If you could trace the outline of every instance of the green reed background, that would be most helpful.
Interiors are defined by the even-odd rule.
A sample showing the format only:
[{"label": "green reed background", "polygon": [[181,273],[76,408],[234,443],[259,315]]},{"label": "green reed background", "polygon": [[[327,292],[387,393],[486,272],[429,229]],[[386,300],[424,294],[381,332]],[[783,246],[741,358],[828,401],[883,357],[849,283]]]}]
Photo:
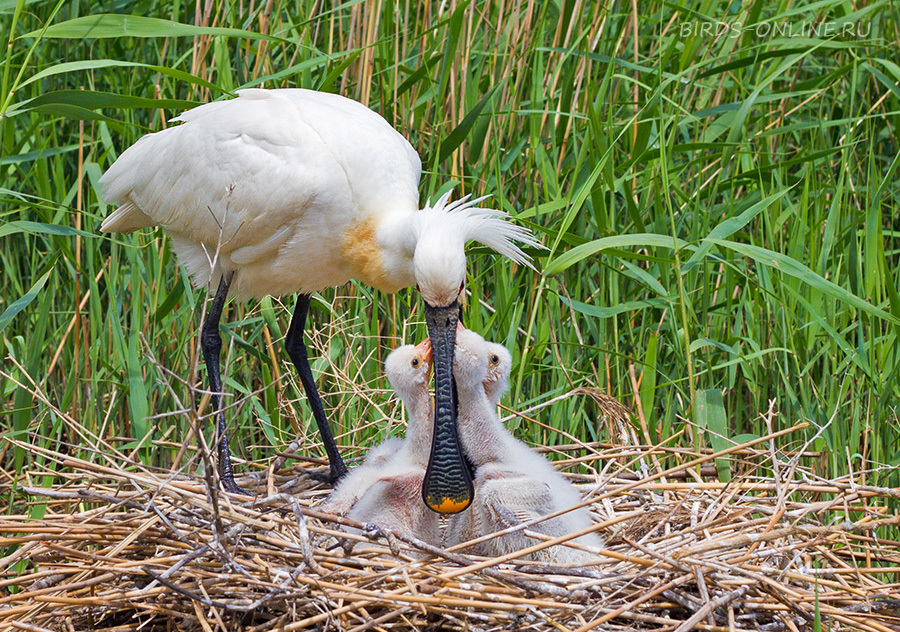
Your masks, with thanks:
[{"label": "green reed background", "polygon": [[[135,140],[195,104],[226,97],[239,87],[304,87],[341,93],[370,105],[410,139],[423,158],[422,200],[455,186],[458,194],[484,195],[538,232],[549,250],[535,254],[539,274],[472,248],[466,324],[513,350],[515,366],[506,405],[523,410],[585,386],[611,394],[641,413],[632,420],[638,440],[700,450],[728,445],[723,439],[767,432],[761,415],[775,399],[777,427],[810,421],[792,440],[822,454],[815,466],[828,477],[857,470],[860,457],[888,466],[900,462],[900,345],[900,193],[897,132],[900,121],[900,21],[890,2],[571,2],[536,0],[445,2],[120,1],[0,2],[0,38],[9,44],[0,71],[0,322],[4,434],[93,459],[105,444],[153,466],[171,467],[189,433],[188,411],[202,406],[203,372],[195,370],[198,328],[205,290],[191,288],[161,232],[101,236],[98,223],[112,210],[100,201],[98,176]],[[398,430],[399,417],[380,365],[389,348],[425,335],[415,291],[392,297],[354,284],[320,293],[311,313],[317,374],[348,454]],[[230,305],[224,325],[226,381],[238,456],[260,465],[311,421],[301,390],[280,343],[294,302],[287,297]],[[573,394],[535,412],[538,421],[585,440],[619,440],[589,397]],[[546,445],[569,443],[568,437],[519,420],[516,435]],[[3,444],[3,467],[39,467],[23,451]],[[868,481],[898,485],[896,472],[875,468]],[[85,429],[79,437],[66,415]]]}]

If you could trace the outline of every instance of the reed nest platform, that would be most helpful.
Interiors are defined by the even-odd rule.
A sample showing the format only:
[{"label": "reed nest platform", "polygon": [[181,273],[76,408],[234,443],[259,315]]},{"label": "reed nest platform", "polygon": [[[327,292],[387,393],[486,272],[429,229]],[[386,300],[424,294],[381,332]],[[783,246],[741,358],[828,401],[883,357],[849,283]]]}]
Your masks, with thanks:
[{"label": "reed nest platform", "polygon": [[[313,481],[298,463],[238,480],[259,495],[252,499],[210,492],[203,477],[151,470],[113,454],[98,454],[90,461],[13,442],[30,451],[47,470],[3,473],[3,497],[15,499],[0,520],[0,629],[11,630],[382,630],[693,630],[772,632],[821,629],[881,632],[900,629],[900,547],[895,507],[900,491],[864,485],[864,479],[819,480],[803,467],[788,429],[715,454],[692,455],[650,447],[573,446],[570,461],[583,464],[570,478],[584,493],[606,545],[594,565],[566,568],[525,561],[512,554],[492,560],[476,557],[459,548],[444,549],[316,511],[329,489]],[[718,481],[715,463],[728,458],[735,470],[731,481]],[[594,476],[582,473],[588,461],[596,467]],[[538,538],[533,549],[549,545]]]}]

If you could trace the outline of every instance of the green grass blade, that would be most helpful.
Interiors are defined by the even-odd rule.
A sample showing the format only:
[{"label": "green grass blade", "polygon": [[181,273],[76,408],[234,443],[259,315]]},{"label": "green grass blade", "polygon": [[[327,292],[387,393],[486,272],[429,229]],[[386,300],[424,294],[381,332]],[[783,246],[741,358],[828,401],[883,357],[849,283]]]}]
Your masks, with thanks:
[{"label": "green grass blade", "polygon": [[138,68],[161,74],[186,83],[200,86],[216,92],[225,92],[218,85],[186,72],[164,66],[136,62],[108,59],[99,59],[68,62],[57,64],[43,70],[21,82],[20,89],[34,82],[40,81],[51,77],[84,71],[90,71],[108,68]]},{"label": "green grass blade", "polygon": [[44,31],[38,30],[32,31],[20,36],[22,38],[31,38],[40,36],[46,38],[81,39],[85,38],[94,39],[127,37],[144,38],[173,37],[192,37],[198,35],[210,35],[276,42],[286,42],[281,38],[242,29],[215,27],[205,27],[179,23],[164,19],[142,16],[118,14],[100,14],[80,17],[47,27]]},{"label": "green grass blade", "polygon": [[778,270],[806,284],[810,287],[880,319],[885,320],[895,325],[900,323],[900,319],[893,315],[871,304],[847,290],[815,273],[804,264],[783,254],[767,249],[756,246],[719,239],[709,239],[715,244],[735,251],[754,260],[758,264]]},{"label": "green grass blade", "polygon": [[549,276],[561,273],[573,265],[604,250],[615,248],[623,248],[633,246],[656,247],[671,249],[675,247],[680,249],[687,247],[688,243],[680,239],[665,235],[642,233],[644,234],[619,235],[597,239],[571,249],[560,255],[548,263],[544,269],[544,275]]},{"label": "green grass blade", "polygon": [[[697,404],[696,417],[698,423],[707,433],[711,448],[716,452],[726,449],[733,444],[727,439],[731,435],[721,389],[709,389],[697,391]],[[729,459],[722,458],[714,460],[720,481],[726,482],[731,480],[731,471]]]},{"label": "green grass blade", "polygon": [[36,280],[27,293],[16,300],[6,308],[0,316],[0,332],[2,332],[18,314],[32,303],[39,294],[47,282],[53,272],[53,267]]}]

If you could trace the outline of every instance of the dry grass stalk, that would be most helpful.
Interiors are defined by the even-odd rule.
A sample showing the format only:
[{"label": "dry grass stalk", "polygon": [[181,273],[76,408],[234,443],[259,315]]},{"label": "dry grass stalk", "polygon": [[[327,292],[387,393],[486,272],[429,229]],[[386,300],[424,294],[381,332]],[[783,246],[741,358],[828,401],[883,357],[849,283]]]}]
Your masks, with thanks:
[{"label": "dry grass stalk", "polygon": [[[19,496],[0,521],[3,574],[0,578],[0,628],[35,630],[99,629],[296,630],[326,626],[340,630],[413,629],[440,624],[450,629],[606,630],[644,628],[674,630],[795,630],[810,626],[818,611],[831,630],[900,630],[900,555],[896,540],[898,518],[887,509],[897,491],[841,481],[813,480],[786,451],[755,449],[786,434],[782,431],[727,451],[746,461],[782,458],[779,481],[751,475],[731,482],[673,483],[673,475],[721,457],[721,453],[700,456],[636,480],[594,476],[586,500],[607,543],[594,565],[572,569],[518,561],[515,554],[491,560],[469,556],[459,547],[433,547],[417,539],[316,511],[315,506],[326,492],[306,477],[302,464],[245,478],[244,484],[267,497],[253,500],[208,494],[201,476],[148,471],[118,454],[104,454],[101,464],[15,441],[46,465],[40,471],[2,472],[6,498],[17,488]],[[629,463],[667,453],[657,447],[628,447]],[[532,550],[558,542],[531,530],[531,524],[520,526],[536,539]],[[33,482],[50,473],[58,484],[44,489]],[[604,458],[595,447],[584,447],[597,460]],[[341,531],[352,526],[362,533]]]}]

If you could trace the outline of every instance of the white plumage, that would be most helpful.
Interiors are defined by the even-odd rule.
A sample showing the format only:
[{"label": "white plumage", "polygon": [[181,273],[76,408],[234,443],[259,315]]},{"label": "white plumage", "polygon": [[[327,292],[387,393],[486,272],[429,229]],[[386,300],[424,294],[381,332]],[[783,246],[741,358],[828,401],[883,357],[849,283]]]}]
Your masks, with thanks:
[{"label": "white plumage", "polygon": [[[458,511],[471,500],[471,484],[463,464],[456,435],[451,370],[456,318],[466,273],[465,244],[477,240],[521,264],[530,265],[530,259],[513,241],[540,246],[529,230],[510,223],[504,212],[474,207],[478,200],[449,201],[449,192],[432,205],[417,209],[421,163],[413,147],[380,116],[357,102],[336,95],[300,89],[241,89],[236,99],[202,105],[175,118],[183,124],[145,136],[124,152],[101,178],[104,200],[119,207],[100,225],[103,232],[127,232],[158,225],[170,236],[179,260],[197,284],[218,288],[201,336],[212,392],[220,391],[218,321],[226,298],[300,293],[285,343],[303,382],[331,464],[332,482],[346,473],[321,406],[302,338],[311,293],[355,279],[389,293],[416,284],[425,302],[425,317],[434,350],[436,411],[434,449],[424,494],[429,504],[440,511]],[[216,419],[223,442],[218,446],[224,486],[231,491],[241,491],[232,480],[223,415]]]},{"label": "white plumage", "polygon": [[[508,386],[511,358],[507,348],[495,343],[486,343],[480,335],[468,330],[460,330],[457,335],[457,349],[454,361],[460,404],[458,423],[462,447],[475,467],[475,499],[467,512],[450,517],[450,543],[457,544],[569,508],[581,502],[581,495],[546,459],[512,436],[496,415],[496,405]],[[568,534],[591,525],[592,521],[586,509],[582,508],[535,524],[529,529],[554,537]],[[473,546],[467,551],[489,556],[506,554],[539,543],[520,530]],[[569,547],[555,546],[526,557],[531,559],[562,563],[590,561],[590,554]],[[593,533],[574,539],[576,543],[596,547],[602,546],[602,539]]]},{"label": "white plumage", "polygon": [[333,513],[346,514],[348,518],[402,531],[433,544],[440,544],[440,521],[438,515],[421,503],[421,488],[429,458],[432,436],[432,409],[428,385],[431,355],[428,340],[416,346],[406,345],[395,349],[385,360],[385,370],[390,383],[406,407],[408,419],[405,439],[391,438],[371,451],[363,465],[353,469],[318,508]]},{"label": "white plumage", "polygon": [[[510,240],[534,243],[528,231],[503,221],[504,214],[463,203],[448,204],[449,195],[418,212],[419,157],[411,145],[380,116],[359,103],[336,95],[300,89],[238,91],[239,98],[202,105],[174,119],[184,124],[145,136],[128,149],[101,178],[104,200],[119,206],[100,226],[103,232],[126,232],[157,225],[171,236],[180,261],[198,284],[215,287],[222,272],[236,272],[229,293],[235,297],[309,293],[357,279],[389,293],[417,283],[416,266],[429,287],[440,286],[448,264],[453,265],[453,302],[466,267],[462,247],[468,239],[477,239],[524,264],[528,259]],[[412,263],[420,239],[451,242],[455,248],[439,248],[445,261]],[[462,261],[446,261],[452,249],[457,251]],[[218,261],[210,267],[219,246]]]}]

